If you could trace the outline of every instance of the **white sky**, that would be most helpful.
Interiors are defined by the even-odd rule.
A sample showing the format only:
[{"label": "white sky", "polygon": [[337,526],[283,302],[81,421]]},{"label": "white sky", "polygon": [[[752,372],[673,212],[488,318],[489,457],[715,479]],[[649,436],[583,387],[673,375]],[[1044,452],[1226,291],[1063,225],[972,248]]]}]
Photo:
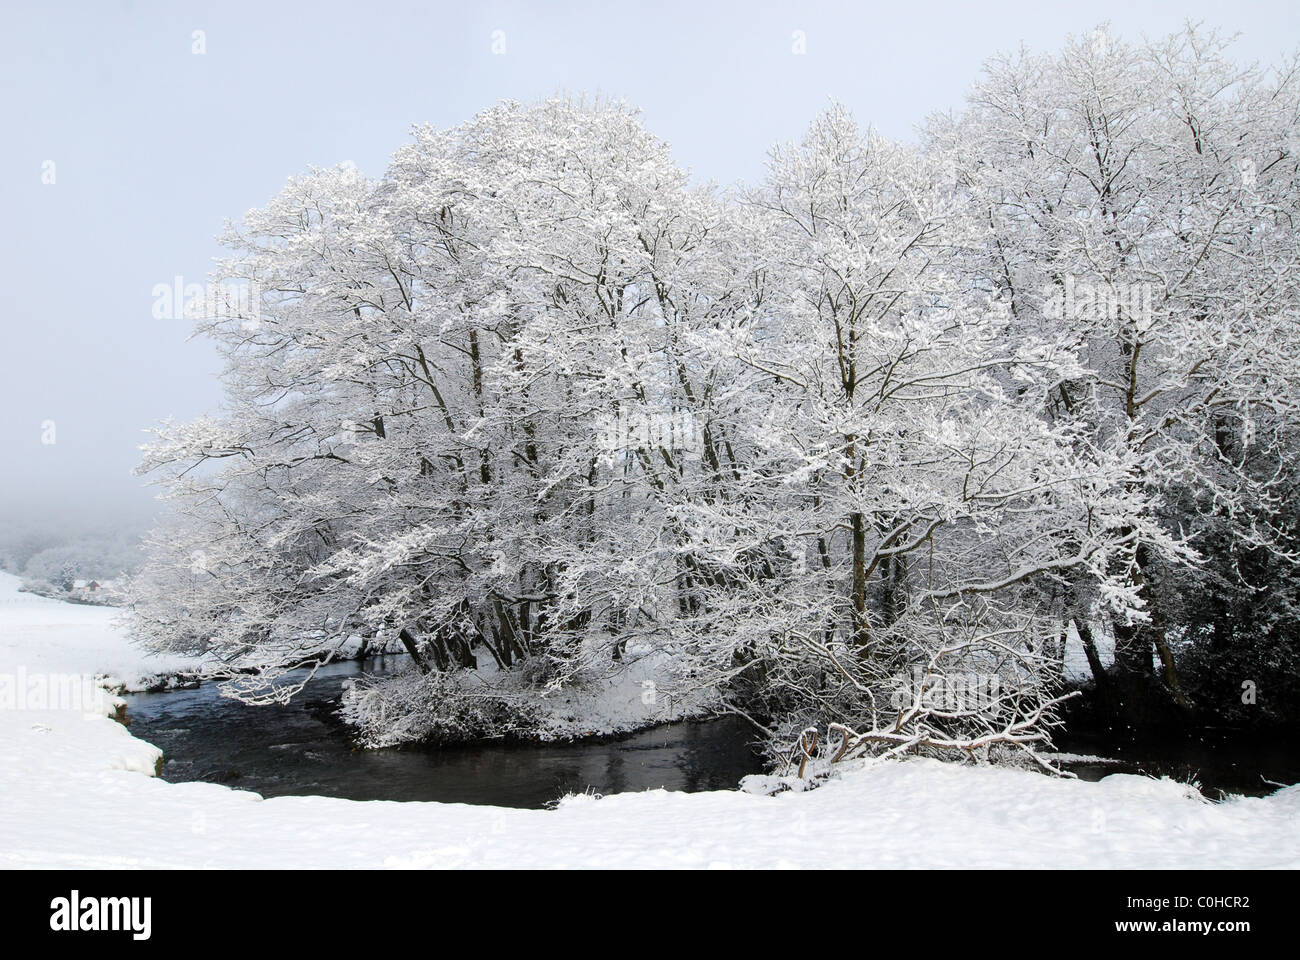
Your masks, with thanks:
[{"label": "white sky", "polygon": [[[1239,34],[1238,57],[1273,62],[1300,47],[1300,3],[1272,2],[902,3],[604,3],[330,2],[294,0],[150,3],[114,0],[67,3],[0,1],[0,464],[0,517],[141,510],[149,496],[130,474],[144,427],[170,414],[183,419],[217,406],[216,357],[180,320],[154,320],[152,288],[180,274],[188,282],[204,282],[223,220],[265,203],[294,172],[347,160],[378,175],[412,123],[457,124],[502,97],[528,100],[563,91],[619,96],[642,108],[647,124],[701,180],[757,179],[771,143],[795,138],[832,96],[887,135],[907,138],[930,111],[958,106],[984,58],[1022,43],[1045,51],[1108,20],[1113,32],[1129,39],[1172,32],[1187,18]],[[191,54],[193,30],[205,30],[206,53]],[[42,444],[42,423],[54,420],[56,444]],[[796,29],[806,36],[806,55],[791,53]],[[53,160],[56,183],[42,184],[43,164]],[[493,31],[504,32],[505,54],[493,54]]]}]

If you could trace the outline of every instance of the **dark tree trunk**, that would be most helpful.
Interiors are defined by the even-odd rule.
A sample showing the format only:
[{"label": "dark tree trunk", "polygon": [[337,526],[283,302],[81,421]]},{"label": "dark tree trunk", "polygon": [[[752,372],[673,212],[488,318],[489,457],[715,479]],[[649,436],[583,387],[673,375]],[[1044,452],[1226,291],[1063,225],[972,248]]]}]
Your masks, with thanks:
[{"label": "dark tree trunk", "polygon": [[399,633],[399,637],[420,673],[427,674],[431,671],[419,649],[416,638],[404,627]]}]

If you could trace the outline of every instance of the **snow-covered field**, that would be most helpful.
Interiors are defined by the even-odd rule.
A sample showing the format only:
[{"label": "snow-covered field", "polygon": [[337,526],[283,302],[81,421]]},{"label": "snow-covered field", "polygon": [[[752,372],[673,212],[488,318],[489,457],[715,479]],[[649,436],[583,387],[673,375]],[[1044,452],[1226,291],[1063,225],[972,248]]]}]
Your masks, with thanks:
[{"label": "snow-covered field", "polygon": [[[857,767],[818,790],[765,797],[737,791],[685,794],[662,791],[569,799],[553,812],[430,803],[360,802],[317,797],[261,798],[254,794],[205,783],[168,784],[152,776],[159,753],[104,712],[0,708],[0,867],[1020,867],[1300,867],[1300,785],[1273,795],[1212,804],[1181,784],[1116,774],[1097,783],[1057,780],[1025,771],[961,768],[924,760]],[[109,674],[126,682],[185,666],[144,657],[112,626],[112,610],[63,604],[18,593],[16,579],[0,575],[0,682],[38,681],[47,673]]]}]

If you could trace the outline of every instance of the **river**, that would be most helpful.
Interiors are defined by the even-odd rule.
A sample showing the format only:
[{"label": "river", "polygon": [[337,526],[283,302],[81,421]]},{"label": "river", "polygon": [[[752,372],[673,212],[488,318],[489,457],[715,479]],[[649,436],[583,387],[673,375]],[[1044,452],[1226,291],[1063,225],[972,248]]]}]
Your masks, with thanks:
[{"label": "river", "polygon": [[357,663],[341,663],[325,667],[290,704],[254,707],[220,696],[216,683],[202,683],[198,688],[127,695],[127,714],[133,735],[164,750],[163,778],[172,782],[211,781],[267,795],[320,795],[358,800],[418,800],[540,808],[568,793],[591,791],[602,794],[661,788],[690,792],[734,788],[744,775],[762,772],[762,760],[751,748],[753,728],[736,717],[672,723],[625,736],[559,743],[482,742],[447,746],[411,745],[371,751],[352,747],[345,724],[335,715],[345,681],[362,673]]},{"label": "river", "polygon": [[[754,730],[736,717],[673,723],[628,735],[561,743],[482,742],[447,746],[413,745],[366,751],[352,746],[346,726],[336,714],[344,682],[364,671],[356,662],[325,666],[289,705],[254,707],[221,696],[215,682],[189,689],[127,695],[127,713],[133,734],[164,750],[163,778],[171,782],[208,781],[257,792],[263,796],[320,795],[358,800],[418,800],[539,808],[569,793],[593,792],[604,794],[661,788],[689,792],[734,788],[744,775],[762,772],[762,760],[753,748]],[[1113,737],[1073,733],[1058,738],[1058,748],[1068,756],[1061,764],[1083,779],[1096,780],[1114,773],[1136,773],[1199,782],[1205,794],[1216,800],[1229,793],[1263,795],[1300,780],[1300,754],[1291,738],[1260,738],[1202,731],[1182,737],[1120,744]],[[365,671],[385,668],[369,660]]]}]

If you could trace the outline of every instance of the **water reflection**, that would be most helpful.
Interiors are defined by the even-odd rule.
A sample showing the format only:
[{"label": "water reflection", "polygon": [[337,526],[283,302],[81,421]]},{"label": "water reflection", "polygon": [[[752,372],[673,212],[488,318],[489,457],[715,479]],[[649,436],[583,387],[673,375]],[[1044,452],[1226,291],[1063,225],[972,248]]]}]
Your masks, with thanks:
[{"label": "water reflection", "polygon": [[[288,706],[252,707],[219,697],[214,685],[165,693],[131,695],[127,699],[133,734],[164,749],[163,778],[173,782],[204,780],[255,791],[265,796],[320,795],[353,799],[424,800],[539,808],[567,793],[591,790],[603,794],[661,788],[690,792],[734,788],[743,775],[762,771],[761,759],[751,750],[752,729],[738,717],[672,724],[616,739],[555,744],[511,744],[500,742],[449,747],[411,746],[372,751],[354,749],[336,712],[344,681],[361,673],[357,664],[339,664],[323,669],[301,696]],[[1136,773],[1199,782],[1205,794],[1215,799],[1229,793],[1264,795],[1300,779],[1300,755],[1293,737],[1262,738],[1200,732],[1181,738],[1135,743],[1113,742],[1113,737],[1079,732],[1058,737],[1057,748],[1077,755],[1063,765],[1084,779],[1095,780],[1114,773]],[[1109,758],[1103,764],[1077,758],[1079,754]],[[386,665],[372,662],[366,669],[383,671]]]},{"label": "water reflection", "polygon": [[617,739],[556,744],[515,744],[499,742],[446,747],[410,746],[380,750],[355,750],[335,713],[345,680],[360,673],[356,663],[325,667],[291,705],[253,707],[220,697],[214,685],[205,684],[196,689],[127,696],[132,733],[164,750],[163,778],[174,783],[204,779],[268,795],[321,795],[361,800],[429,800],[538,808],[569,792],[615,793],[661,788],[686,792],[734,788],[742,776],[761,771],[761,761],[751,748],[752,728],[737,718],[671,724]]}]

